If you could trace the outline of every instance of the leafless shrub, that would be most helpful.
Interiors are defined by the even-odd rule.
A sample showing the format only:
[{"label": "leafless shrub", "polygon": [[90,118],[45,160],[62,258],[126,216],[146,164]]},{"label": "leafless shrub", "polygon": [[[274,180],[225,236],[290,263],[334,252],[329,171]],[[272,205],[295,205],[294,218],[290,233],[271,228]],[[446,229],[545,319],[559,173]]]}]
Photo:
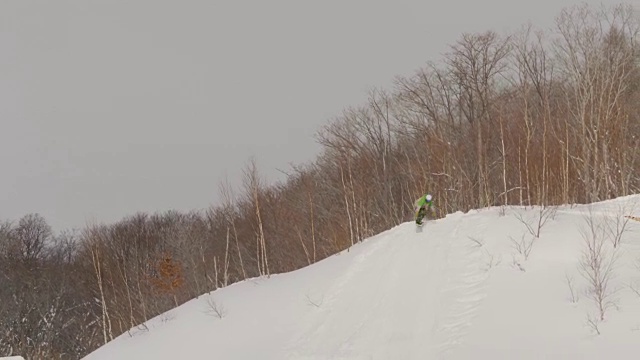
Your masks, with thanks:
[{"label": "leafless shrub", "polygon": [[512,266],[517,269],[523,272],[525,272],[526,271],[524,267],[521,265],[520,261],[517,260],[515,256],[512,256]]},{"label": "leafless shrub", "polygon": [[221,320],[227,314],[227,310],[220,304],[218,304],[211,296],[206,299],[207,307],[207,311],[205,312],[209,315],[217,317]]},{"label": "leafless shrub", "polygon": [[554,218],[557,211],[557,206],[539,206],[538,209],[537,214],[535,218],[530,220],[526,220],[522,214],[515,213],[516,218],[525,226],[530,234],[536,238],[539,238],[541,230],[546,223],[550,218]]},{"label": "leafless shrub", "polygon": [[586,217],[587,229],[581,229],[581,234],[584,241],[584,248],[582,257],[580,262],[579,269],[584,278],[588,281],[588,293],[597,306],[600,320],[604,320],[606,311],[610,308],[615,306],[615,300],[613,296],[615,292],[611,287],[611,281],[613,277],[613,269],[616,258],[615,252],[611,252],[605,247],[607,235],[606,229],[602,222],[597,222],[592,215]]},{"label": "leafless shrub", "polygon": [[537,233],[539,238],[540,231],[545,224],[549,219],[555,219],[556,217],[558,207],[556,206],[548,206],[547,205],[539,207],[538,212]]},{"label": "leafless shrub", "polygon": [[175,315],[171,312],[165,312],[160,315],[160,319],[162,323],[166,323],[174,319],[175,319]]},{"label": "leafless shrub", "polygon": [[502,260],[501,256],[496,257],[494,254],[490,253],[485,249],[484,250],[485,255],[486,253],[485,267],[484,271],[488,271],[494,267],[499,265],[500,264]]},{"label": "leafless shrub", "polygon": [[[146,322],[144,322],[139,324],[135,327],[140,331],[147,332],[149,331],[149,329],[147,325]],[[130,329],[128,332],[130,336],[132,336],[131,331],[130,333]]]},{"label": "leafless shrub", "polygon": [[525,261],[528,260],[529,255],[532,249],[534,241],[534,237],[527,239],[527,234],[523,234],[519,240],[514,239],[512,236],[509,236],[513,247],[519,254],[523,256]]},{"label": "leafless shrub", "polygon": [[627,214],[632,212],[635,208],[635,206],[628,204],[619,204],[615,213],[612,217],[606,217],[605,226],[612,244],[616,249],[621,243],[622,238],[627,229],[628,223],[631,219]]},{"label": "leafless shrub", "polygon": [[506,214],[506,207],[505,205],[501,205],[499,211],[499,216],[504,217]]},{"label": "leafless shrub", "polygon": [[596,317],[594,317],[588,314],[587,317],[586,321],[586,325],[594,332],[598,335],[601,335],[599,327],[599,325],[602,320]]}]

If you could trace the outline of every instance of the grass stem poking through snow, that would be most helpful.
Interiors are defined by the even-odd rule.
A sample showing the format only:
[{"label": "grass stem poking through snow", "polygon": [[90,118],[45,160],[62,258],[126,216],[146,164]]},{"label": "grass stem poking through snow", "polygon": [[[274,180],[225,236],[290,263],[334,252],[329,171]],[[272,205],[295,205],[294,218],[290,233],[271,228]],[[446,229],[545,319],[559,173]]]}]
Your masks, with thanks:
[{"label": "grass stem poking through snow", "polygon": [[566,281],[569,288],[571,297],[570,298],[571,303],[577,303],[579,299],[578,293],[577,292],[575,288],[574,281],[573,277],[571,277],[567,274],[565,274]]},{"label": "grass stem poking through snow", "polygon": [[307,303],[319,309],[323,302],[323,298],[322,298],[318,301],[310,299],[312,298],[308,295],[306,295]]},{"label": "grass stem poking through snow", "polygon": [[474,237],[470,236],[468,236],[469,239],[476,244],[477,244],[478,247],[482,247],[484,245],[484,241],[482,239],[478,239]]}]

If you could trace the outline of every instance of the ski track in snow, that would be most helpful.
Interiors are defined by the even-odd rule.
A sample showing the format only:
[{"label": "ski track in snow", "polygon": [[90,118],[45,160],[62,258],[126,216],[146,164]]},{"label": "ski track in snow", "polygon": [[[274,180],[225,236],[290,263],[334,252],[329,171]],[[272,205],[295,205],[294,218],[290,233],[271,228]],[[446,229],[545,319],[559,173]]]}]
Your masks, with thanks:
[{"label": "ski track in snow", "polygon": [[[446,310],[442,315],[443,320],[434,335],[435,339],[439,340],[437,347],[437,354],[436,358],[440,359],[448,357],[457,345],[461,344],[466,334],[466,330],[471,326],[474,314],[486,296],[484,283],[490,273],[484,269],[483,256],[482,251],[470,241],[466,242],[460,241],[464,238],[455,233],[451,236],[458,239],[452,245],[454,254],[449,264],[449,270],[445,272],[447,276],[446,287],[441,288],[441,293],[447,304]],[[480,228],[470,227],[468,222],[464,225],[475,234],[483,231],[486,224],[481,223]],[[456,233],[460,226],[460,222],[456,228]]]},{"label": "ski track in snow", "polygon": [[[401,229],[394,229],[393,238],[372,238],[369,249],[356,257],[346,272],[338,278],[325,294],[325,301],[299,323],[306,324],[282,352],[290,359],[408,359],[443,358],[464,340],[465,331],[470,325],[475,311],[485,296],[483,282],[489,274],[482,269],[482,252],[470,242],[462,242],[457,233],[463,219],[457,219],[458,223],[453,233],[447,231],[451,227],[441,227],[437,221],[427,224],[422,233],[416,234],[415,227],[412,223],[400,225]],[[400,276],[413,276],[421,280],[417,283],[401,281]],[[425,293],[424,288],[435,290]]]}]

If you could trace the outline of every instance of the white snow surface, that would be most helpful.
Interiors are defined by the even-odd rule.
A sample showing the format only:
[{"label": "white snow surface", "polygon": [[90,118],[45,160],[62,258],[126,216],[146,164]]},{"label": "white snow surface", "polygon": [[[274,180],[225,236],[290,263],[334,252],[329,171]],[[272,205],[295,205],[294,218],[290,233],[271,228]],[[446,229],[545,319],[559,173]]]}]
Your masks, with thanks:
[{"label": "white snow surface", "polygon": [[[413,222],[407,222],[367,239],[340,253],[296,271],[243,281],[198,297],[120,336],[87,356],[86,360],[135,359],[259,359],[263,360],[386,359],[638,359],[640,355],[640,295],[632,289],[640,290],[640,221],[629,219],[624,215],[640,216],[640,196],[634,195],[594,204],[558,207],[542,228],[539,238],[535,238],[528,259],[518,252],[512,240],[531,239],[525,221],[535,229],[540,207],[498,207],[456,213],[428,222],[420,233]],[[609,229],[628,221],[619,245],[614,248],[609,236],[603,236],[604,265],[610,256],[615,256],[607,292],[609,296],[604,321],[599,321],[598,307],[592,298],[589,283],[580,271],[588,217]],[[213,315],[210,304],[215,303],[223,314],[222,318]],[[588,316],[597,324],[600,335],[587,323]]]}]

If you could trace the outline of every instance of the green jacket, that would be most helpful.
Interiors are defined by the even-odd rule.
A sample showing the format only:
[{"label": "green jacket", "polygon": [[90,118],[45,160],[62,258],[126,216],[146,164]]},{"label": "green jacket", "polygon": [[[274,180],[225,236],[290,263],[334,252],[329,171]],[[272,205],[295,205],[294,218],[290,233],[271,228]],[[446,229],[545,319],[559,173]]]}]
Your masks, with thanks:
[{"label": "green jacket", "polygon": [[417,199],[415,203],[415,207],[416,211],[423,206],[428,205],[429,209],[433,207],[433,198],[431,201],[427,201],[426,199],[426,195],[422,195],[419,199]]}]

